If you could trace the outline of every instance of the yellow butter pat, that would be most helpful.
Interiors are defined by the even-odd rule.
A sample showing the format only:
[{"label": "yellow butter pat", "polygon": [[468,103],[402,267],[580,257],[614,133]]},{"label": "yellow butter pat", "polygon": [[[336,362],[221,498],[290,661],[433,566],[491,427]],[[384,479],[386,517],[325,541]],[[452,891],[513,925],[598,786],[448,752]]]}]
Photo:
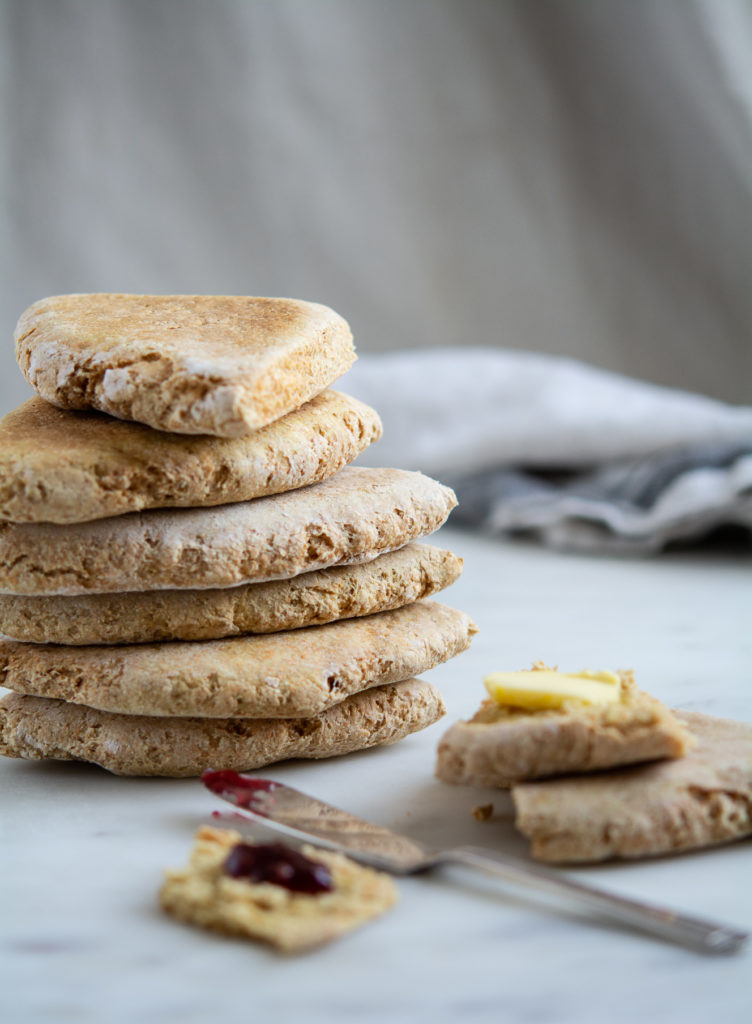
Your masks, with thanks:
[{"label": "yellow butter pat", "polygon": [[491,697],[499,704],[531,710],[538,710],[560,708],[566,701],[577,701],[588,705],[618,703],[621,697],[620,679],[615,673],[606,671],[598,672],[586,671],[568,674],[545,669],[526,671],[492,673],[484,678],[484,683]]}]

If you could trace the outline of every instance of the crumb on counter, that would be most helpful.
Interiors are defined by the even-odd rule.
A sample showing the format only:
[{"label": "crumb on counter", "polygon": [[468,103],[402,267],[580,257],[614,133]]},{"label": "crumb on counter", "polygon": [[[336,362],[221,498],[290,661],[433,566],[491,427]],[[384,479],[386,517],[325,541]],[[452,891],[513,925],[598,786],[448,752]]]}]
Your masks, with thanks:
[{"label": "crumb on counter", "polygon": [[487,821],[492,817],[494,809],[493,803],[486,804],[477,806],[472,809],[472,816],[478,821],[483,822]]}]

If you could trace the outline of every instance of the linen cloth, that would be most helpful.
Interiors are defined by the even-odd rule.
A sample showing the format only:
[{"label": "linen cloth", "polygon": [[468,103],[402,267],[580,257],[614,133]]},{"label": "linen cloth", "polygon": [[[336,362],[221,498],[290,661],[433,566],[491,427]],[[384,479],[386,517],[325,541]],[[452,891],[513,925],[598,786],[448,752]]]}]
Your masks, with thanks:
[{"label": "linen cloth", "polygon": [[719,525],[736,524],[752,530],[752,408],[733,406],[691,393],[645,383],[561,357],[477,347],[422,350],[362,356],[341,382],[342,388],[377,408],[384,422],[384,438],[360,458],[363,462],[421,470],[454,485],[461,503],[453,521],[497,532],[531,531],[552,547],[644,553],[659,550],[671,541],[701,537]]}]

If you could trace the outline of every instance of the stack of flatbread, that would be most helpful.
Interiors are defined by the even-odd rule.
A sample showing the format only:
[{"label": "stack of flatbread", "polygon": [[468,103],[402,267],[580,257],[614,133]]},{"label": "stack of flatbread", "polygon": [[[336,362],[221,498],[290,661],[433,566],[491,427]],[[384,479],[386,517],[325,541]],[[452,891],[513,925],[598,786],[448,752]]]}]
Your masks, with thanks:
[{"label": "stack of flatbread", "polygon": [[414,677],[466,649],[475,628],[467,615],[426,599],[456,580],[462,564],[452,553],[416,541],[440,527],[455,503],[453,492],[419,473],[348,466],[381,432],[378,414],[357,400],[327,388],[356,358],[346,321],[324,305],[284,299],[195,296],[70,295],[37,302],[19,320],[16,337],[19,365],[38,395],[0,421],[0,634],[0,684],[15,692],[0,701],[1,752],[9,756],[85,760],[125,775],[192,776],[208,768],[253,769],[290,757],[322,758],[397,740],[436,721],[444,710],[433,686]]}]

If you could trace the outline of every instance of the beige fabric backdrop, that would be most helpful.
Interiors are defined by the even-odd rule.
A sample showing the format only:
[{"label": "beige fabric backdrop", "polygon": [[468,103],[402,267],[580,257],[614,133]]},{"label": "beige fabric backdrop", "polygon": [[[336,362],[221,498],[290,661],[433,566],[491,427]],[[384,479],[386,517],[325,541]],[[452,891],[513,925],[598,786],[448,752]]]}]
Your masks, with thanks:
[{"label": "beige fabric backdrop", "polygon": [[7,343],[0,348],[0,412],[24,398],[26,386],[13,366],[10,336],[19,311],[39,296],[72,290],[224,292],[298,296],[327,302],[349,318],[361,349],[473,343],[569,354],[614,369],[736,401],[749,401],[752,384],[752,9],[746,0],[236,0],[5,0],[0,8],[4,139],[2,158],[3,229],[0,316]]}]

